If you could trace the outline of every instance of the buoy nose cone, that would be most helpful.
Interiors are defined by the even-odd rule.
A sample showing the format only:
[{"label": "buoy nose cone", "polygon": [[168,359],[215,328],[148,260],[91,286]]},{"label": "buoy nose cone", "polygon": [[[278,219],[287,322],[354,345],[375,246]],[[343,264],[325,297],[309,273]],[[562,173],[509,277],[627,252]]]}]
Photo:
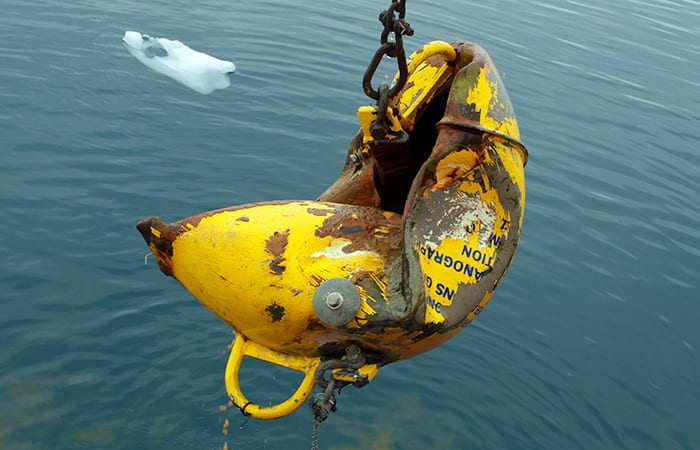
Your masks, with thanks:
[{"label": "buoy nose cone", "polygon": [[137,223],[136,227],[143,237],[146,243],[150,245],[152,236],[151,228],[152,226],[153,218],[149,218],[141,220]]},{"label": "buoy nose cone", "polygon": [[176,235],[170,231],[169,227],[156,217],[140,220],[136,226],[156,258],[162,272],[167,275],[173,276],[172,263],[172,243]]}]

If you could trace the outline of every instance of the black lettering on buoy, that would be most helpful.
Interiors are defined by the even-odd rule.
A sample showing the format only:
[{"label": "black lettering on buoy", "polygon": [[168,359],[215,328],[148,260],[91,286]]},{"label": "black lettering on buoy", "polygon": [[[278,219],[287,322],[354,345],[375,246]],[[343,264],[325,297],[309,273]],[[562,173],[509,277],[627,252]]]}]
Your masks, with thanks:
[{"label": "black lettering on buoy", "polygon": [[478,262],[482,262],[481,261],[482,254],[480,250],[474,250],[473,255],[473,257],[474,261]]},{"label": "black lettering on buoy", "polygon": [[436,302],[434,299],[429,296],[426,297],[426,305],[433,309],[437,312],[440,313],[440,308],[441,310],[442,305],[440,302]]},{"label": "black lettering on buoy", "polygon": [[446,298],[451,301],[452,300],[455,293],[455,290],[450,288],[446,286],[439,282],[436,286],[436,293],[444,298]]},{"label": "black lettering on buoy", "polygon": [[471,248],[466,245],[464,245],[462,250],[461,255],[464,256],[470,257],[472,252]]},{"label": "black lettering on buoy", "polygon": [[443,255],[436,251],[434,258],[434,261],[439,264],[442,264],[443,258],[444,255]]}]

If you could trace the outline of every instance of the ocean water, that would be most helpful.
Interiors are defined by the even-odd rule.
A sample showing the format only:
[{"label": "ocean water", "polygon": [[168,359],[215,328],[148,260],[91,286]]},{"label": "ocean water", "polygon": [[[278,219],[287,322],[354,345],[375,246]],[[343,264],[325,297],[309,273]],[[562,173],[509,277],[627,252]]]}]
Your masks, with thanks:
[{"label": "ocean water", "polygon": [[[0,319],[0,449],[222,449],[309,449],[313,418],[307,407],[280,421],[245,423],[236,409],[227,409],[222,376],[232,332],[174,281],[160,274],[133,224],[155,214],[168,221],[228,205],[288,198],[313,199],[335,179],[344,161],[347,144],[356,131],[355,108],[369,102],[361,90],[361,76],[379,42],[378,14],[389,1],[168,1],[63,2],[0,0]],[[505,80],[530,154],[525,220],[518,255],[487,309],[457,337],[429,353],[384,368],[364,389],[346,388],[338,398],[340,408],[320,427],[320,449],[700,449],[700,302],[700,8],[698,0],[445,1],[407,3],[407,18],[417,33],[404,41],[409,51],[430,40],[472,40],[486,48]],[[126,29],[164,36],[237,64],[231,87],[205,97],[144,67],[122,47],[121,38]],[[242,382],[260,403],[286,397],[296,380],[277,367],[251,363]]]}]

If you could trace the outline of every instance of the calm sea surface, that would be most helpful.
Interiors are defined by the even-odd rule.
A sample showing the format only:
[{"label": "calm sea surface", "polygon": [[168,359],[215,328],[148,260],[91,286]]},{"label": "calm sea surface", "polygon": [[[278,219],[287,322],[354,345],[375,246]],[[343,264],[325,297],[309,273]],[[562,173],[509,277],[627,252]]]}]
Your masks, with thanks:
[{"label": "calm sea surface", "polygon": [[[162,276],[153,260],[144,266],[145,245],[133,224],[154,214],[169,222],[214,208],[257,201],[315,198],[340,172],[348,142],[357,129],[355,108],[370,102],[361,91],[361,76],[379,41],[378,13],[389,1],[93,1],[0,1],[0,449],[222,449],[309,449],[312,416],[307,407],[280,421],[246,423],[236,409],[219,410],[227,402],[222,376],[232,332],[173,280]],[[408,0],[407,18],[417,33],[405,41],[409,51],[430,40],[473,40],[486,48],[503,75],[529,149],[527,208],[519,253],[488,309],[460,335],[432,352],[387,367],[364,389],[347,388],[339,397],[339,409],[320,428],[321,449],[700,449],[700,131],[700,3],[696,0],[529,0],[432,2]],[[204,97],[139,64],[121,45],[121,34],[130,29],[177,40],[238,65],[231,88]],[[296,381],[280,368],[251,363],[242,382],[260,403],[284,399]]]}]

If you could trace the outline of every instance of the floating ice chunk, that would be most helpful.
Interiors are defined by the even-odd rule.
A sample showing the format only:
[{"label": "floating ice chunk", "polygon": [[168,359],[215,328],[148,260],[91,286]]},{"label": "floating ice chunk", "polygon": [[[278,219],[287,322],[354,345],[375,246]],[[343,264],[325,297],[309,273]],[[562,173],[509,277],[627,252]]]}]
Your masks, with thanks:
[{"label": "floating ice chunk", "polygon": [[193,50],[181,42],[164,38],[156,38],[134,31],[126,31],[123,37],[123,43],[129,52],[142,63],[152,69],[169,77],[202,94],[208,94],[218,89],[223,89],[230,86],[229,74],[233,73],[236,69],[234,63],[218,59],[207,54]]}]

